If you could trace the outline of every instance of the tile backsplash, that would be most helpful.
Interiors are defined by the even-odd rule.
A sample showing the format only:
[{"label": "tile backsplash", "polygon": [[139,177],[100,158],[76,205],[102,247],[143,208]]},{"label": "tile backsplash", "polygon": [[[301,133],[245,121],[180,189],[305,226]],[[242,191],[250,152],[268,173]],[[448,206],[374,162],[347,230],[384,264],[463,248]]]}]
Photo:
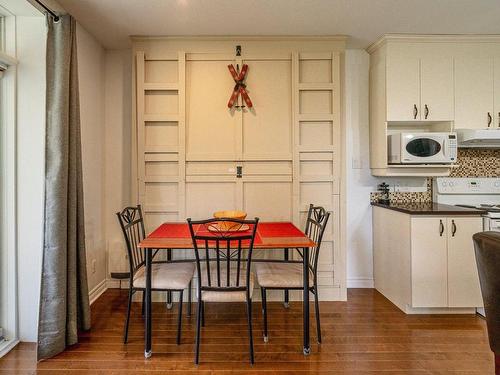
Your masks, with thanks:
[{"label": "tile backsplash", "polygon": [[[500,177],[500,149],[458,148],[458,162],[451,172],[449,177]],[[427,178],[427,191],[423,192],[389,192],[389,198],[391,203],[428,202],[432,202],[432,178]],[[372,192],[370,195],[370,201],[373,202],[377,201],[381,195],[381,192]]]},{"label": "tile backsplash", "polygon": [[489,149],[467,148],[458,148],[458,161],[456,167],[452,169],[450,177],[500,177],[500,149]]},{"label": "tile backsplash", "polygon": [[[424,202],[432,202],[432,179],[427,177],[427,191],[423,192],[389,192],[389,198],[391,203],[401,203]],[[370,202],[376,202],[380,198],[381,194],[380,192],[372,192],[370,195]]]}]

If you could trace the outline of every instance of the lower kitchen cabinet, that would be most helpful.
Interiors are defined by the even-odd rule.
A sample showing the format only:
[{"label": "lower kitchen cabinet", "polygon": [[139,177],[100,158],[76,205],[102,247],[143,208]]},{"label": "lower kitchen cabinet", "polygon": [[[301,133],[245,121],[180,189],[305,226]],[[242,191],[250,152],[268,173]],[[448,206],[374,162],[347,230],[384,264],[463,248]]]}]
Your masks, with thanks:
[{"label": "lower kitchen cabinet", "polygon": [[448,272],[448,307],[479,306],[483,305],[476,262],[472,242],[472,235],[483,230],[481,218],[473,217],[454,217],[447,218],[448,232],[447,230]]},{"label": "lower kitchen cabinet", "polygon": [[482,301],[472,239],[473,234],[482,231],[482,218],[478,216],[434,216],[413,215],[379,207],[373,207],[374,272],[375,288],[383,294],[402,310],[408,313],[431,312],[435,311],[439,313],[448,311],[457,312],[473,312],[473,308],[482,306]]},{"label": "lower kitchen cabinet", "polygon": [[413,307],[442,307],[447,306],[448,301],[447,280],[447,265],[448,261],[447,246],[446,225],[447,219],[435,217],[411,217],[411,247],[410,251],[411,269],[411,297]]}]

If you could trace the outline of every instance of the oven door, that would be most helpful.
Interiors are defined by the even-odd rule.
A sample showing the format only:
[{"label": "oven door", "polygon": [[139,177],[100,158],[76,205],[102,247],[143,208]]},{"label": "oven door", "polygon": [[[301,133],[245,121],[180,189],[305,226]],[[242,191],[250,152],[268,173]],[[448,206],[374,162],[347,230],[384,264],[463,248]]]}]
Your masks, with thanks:
[{"label": "oven door", "polygon": [[450,157],[446,157],[446,140],[442,135],[436,136],[429,135],[421,136],[419,135],[405,134],[402,139],[401,146],[402,163],[451,163]]}]

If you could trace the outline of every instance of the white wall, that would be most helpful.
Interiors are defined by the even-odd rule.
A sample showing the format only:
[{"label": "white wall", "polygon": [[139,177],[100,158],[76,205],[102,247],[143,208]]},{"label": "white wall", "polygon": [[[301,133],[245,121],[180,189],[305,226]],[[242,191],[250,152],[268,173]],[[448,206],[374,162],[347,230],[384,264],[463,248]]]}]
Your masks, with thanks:
[{"label": "white wall", "polygon": [[80,98],[80,107],[84,196],[85,222],[87,266],[89,292],[105,285],[106,273],[105,223],[103,219],[105,210],[105,156],[104,152],[105,144],[105,124],[104,120],[105,88],[105,52],[101,45],[84,29],[79,24],[77,27],[78,63]]},{"label": "white wall", "polygon": [[426,179],[419,177],[372,177],[369,166],[369,55],[365,50],[352,50],[346,50],[345,67],[345,106],[344,110],[347,134],[347,152],[346,156],[347,186],[347,288],[373,288],[372,216],[371,218],[370,192],[376,191],[378,183],[387,182],[392,192],[398,187],[407,191],[426,191]]},{"label": "white wall", "polygon": [[18,70],[17,93],[17,186],[18,190],[17,203],[18,265],[18,297],[19,319],[19,335],[21,341],[36,341],[38,318],[43,237],[44,172],[45,168],[45,58],[46,26],[44,17],[17,17],[17,56],[19,61]]},{"label": "white wall", "polygon": [[347,287],[373,287],[372,223],[371,218],[370,193],[376,189],[376,185],[381,182],[376,178],[371,176],[369,164],[369,55],[363,50],[346,50],[345,59],[345,113],[347,144],[346,160],[347,164],[347,245]]},{"label": "white wall", "polygon": [[106,50],[105,67],[105,139],[106,147],[105,151],[106,179],[105,223],[108,257],[108,272],[123,272],[128,271],[128,265],[125,255],[123,236],[116,217],[115,213],[121,211],[125,206],[135,204],[131,199],[131,158],[132,152],[131,143],[132,69],[132,58],[130,50]]}]

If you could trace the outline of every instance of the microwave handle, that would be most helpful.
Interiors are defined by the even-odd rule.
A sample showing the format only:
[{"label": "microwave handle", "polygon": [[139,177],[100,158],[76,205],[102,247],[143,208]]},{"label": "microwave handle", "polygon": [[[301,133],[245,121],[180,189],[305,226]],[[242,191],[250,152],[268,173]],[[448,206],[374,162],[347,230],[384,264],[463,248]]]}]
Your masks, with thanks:
[{"label": "microwave handle", "polygon": [[443,141],[443,154],[446,158],[449,154],[449,143],[448,139],[445,138]]}]

